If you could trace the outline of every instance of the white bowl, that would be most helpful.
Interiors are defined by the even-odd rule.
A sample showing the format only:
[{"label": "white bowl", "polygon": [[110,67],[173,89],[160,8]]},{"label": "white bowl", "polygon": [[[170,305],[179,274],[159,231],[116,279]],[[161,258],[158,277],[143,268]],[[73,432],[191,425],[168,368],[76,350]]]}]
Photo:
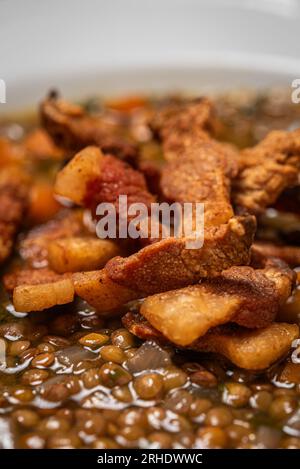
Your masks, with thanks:
[{"label": "white bowl", "polygon": [[87,96],[93,94],[117,94],[136,91],[157,92],[180,90],[197,91],[214,88],[222,89],[247,86],[260,88],[272,85],[289,85],[294,78],[300,77],[300,46],[299,35],[300,5],[298,0],[87,0],[28,0],[21,2],[17,0],[1,0],[0,5],[0,79],[5,80],[7,91],[7,104],[0,104],[0,114],[37,103],[49,88],[58,88],[68,97]]}]

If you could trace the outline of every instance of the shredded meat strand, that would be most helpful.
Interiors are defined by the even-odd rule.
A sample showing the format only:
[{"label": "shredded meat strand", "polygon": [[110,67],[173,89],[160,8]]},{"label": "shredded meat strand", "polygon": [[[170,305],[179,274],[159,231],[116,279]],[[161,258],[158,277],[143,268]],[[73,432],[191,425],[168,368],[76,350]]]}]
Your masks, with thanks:
[{"label": "shredded meat strand", "polygon": [[233,198],[236,205],[244,208],[251,213],[256,214],[262,213],[264,209],[274,203],[284,189],[297,183],[300,166],[300,131],[296,130],[291,132],[281,131],[274,131],[269,133],[266,138],[254,147],[242,151],[240,157],[240,169],[237,177],[234,183]]},{"label": "shredded meat strand", "polygon": [[133,143],[120,134],[120,129],[101,117],[89,115],[81,106],[75,105],[61,99],[55,95],[51,95],[42,102],[40,110],[41,119],[42,123],[57,145],[71,151],[79,151],[89,145],[96,145],[100,147],[104,153],[114,154],[121,158],[134,161],[137,155],[137,148]]}]

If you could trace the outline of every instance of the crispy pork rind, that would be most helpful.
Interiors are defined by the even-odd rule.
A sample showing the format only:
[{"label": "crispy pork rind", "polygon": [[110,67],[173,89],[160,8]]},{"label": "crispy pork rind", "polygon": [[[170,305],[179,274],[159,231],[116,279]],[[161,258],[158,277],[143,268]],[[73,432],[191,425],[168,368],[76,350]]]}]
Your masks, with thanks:
[{"label": "crispy pork rind", "polygon": [[36,285],[40,284],[51,283],[61,279],[62,277],[61,275],[47,268],[35,269],[31,269],[26,268],[22,269],[18,269],[12,272],[8,273],[3,276],[3,283],[5,288],[9,293],[13,291],[17,286],[24,285]]},{"label": "crispy pork rind", "polygon": [[42,124],[58,146],[62,147],[70,151],[79,151],[89,145],[95,145],[101,148],[104,153],[114,154],[123,159],[135,160],[137,153],[137,149],[133,142],[121,134],[119,127],[102,117],[89,115],[81,106],[75,105],[63,100],[52,94],[42,102],[40,110]]},{"label": "crispy pork rind", "polygon": [[28,181],[18,168],[11,167],[1,168],[0,181],[0,263],[7,259],[11,253],[13,248],[15,237],[22,222],[25,214],[28,200]]},{"label": "crispy pork rind", "polygon": [[[200,98],[192,101],[188,100],[177,103],[173,103],[165,107],[154,115],[151,125],[155,132],[158,135],[162,142],[164,158],[168,162],[172,162],[184,157],[186,150],[191,147],[204,145],[208,143],[214,147],[214,150],[217,155],[222,155],[222,162],[225,172],[228,177],[233,177],[237,174],[238,168],[238,153],[233,145],[214,140],[214,136],[218,133],[218,129],[221,125],[216,116],[214,107],[211,101],[206,98]],[[217,157],[216,164],[219,162]]]},{"label": "crispy pork rind", "polygon": [[268,267],[260,270],[256,270],[250,267],[232,267],[214,279],[209,279],[198,285],[149,296],[141,305],[140,312],[148,321],[170,341],[181,346],[186,346],[205,334],[208,330],[218,325],[233,322],[249,328],[261,328],[267,326],[275,319],[281,305],[286,302],[292,291],[293,279],[293,273],[288,267],[284,268]]},{"label": "crispy pork rind", "polygon": [[213,141],[198,142],[196,141],[184,150],[182,155],[165,165],[162,170],[161,179],[161,190],[163,194],[168,200],[183,203],[189,202],[194,203],[204,203],[205,226],[215,225],[219,225],[228,221],[234,214],[230,199],[230,181],[226,173],[225,164],[226,156],[220,145],[216,145]]},{"label": "crispy pork rind", "polygon": [[196,139],[200,138],[205,140],[215,133],[218,123],[212,102],[206,98],[200,98],[193,100],[187,100],[183,102],[174,102],[162,107],[153,117],[151,124],[153,130],[163,142],[164,156],[167,161],[171,161],[178,158],[183,149],[190,145]]},{"label": "crispy pork rind", "polygon": [[107,261],[120,253],[120,248],[113,241],[87,237],[67,237],[69,238],[58,239],[50,242],[48,246],[48,260],[50,268],[59,273],[85,271],[98,269],[104,267]]},{"label": "crispy pork rind", "polygon": [[239,305],[239,298],[232,295],[227,296],[220,292],[207,291],[204,287],[197,285],[158,294],[148,297],[141,306],[140,312],[150,323],[153,327],[160,331],[165,337],[173,343],[180,346],[187,346],[206,333],[211,327],[228,322],[232,319]]},{"label": "crispy pork rind", "polygon": [[99,312],[104,313],[114,310],[134,299],[138,298],[138,293],[129,288],[123,287],[113,282],[108,276],[104,269],[99,271],[84,272],[78,273],[74,273],[73,277],[75,292],[78,296],[86,301]]},{"label": "crispy pork rind", "polygon": [[57,305],[63,305],[72,302],[74,298],[74,287],[71,279],[65,278],[49,283],[34,285],[21,285],[16,287],[13,292],[13,304],[16,311],[24,312],[41,311]]},{"label": "crispy pork rind", "polygon": [[[266,327],[253,330],[237,326],[226,325],[213,328],[209,332],[199,339],[186,347],[187,349],[202,352],[213,352],[224,356],[238,367],[245,369],[256,371],[267,369],[271,365],[285,356],[289,351],[293,342],[299,335],[299,328],[296,324],[277,323],[273,323]],[[167,339],[144,318],[140,314],[128,313],[122,318],[123,325],[133,334],[144,340],[154,340],[163,344],[168,344]]]},{"label": "crispy pork rind", "polygon": [[110,279],[116,283],[146,294],[151,294],[183,287],[195,283],[201,279],[216,275],[233,265],[243,265],[249,263],[249,252],[256,226],[255,219],[250,216],[232,218],[229,222],[218,227],[210,227],[205,231],[203,247],[199,249],[187,249],[186,245],[187,239],[183,238],[168,238],[148,246],[126,258],[117,257],[108,262],[105,269]]},{"label": "crispy pork rind", "polygon": [[245,150],[241,153],[240,160],[240,169],[234,184],[233,199],[236,205],[245,208],[249,213],[259,214],[263,212],[265,208],[274,203],[284,189],[297,183],[300,165],[300,131],[296,130],[291,132],[279,131],[274,131],[268,134],[267,137],[254,147]]},{"label": "crispy pork rind", "polygon": [[286,355],[290,349],[292,343],[299,335],[299,328],[296,324],[278,323],[273,323],[265,328],[255,330],[235,329],[231,329],[226,326],[224,326],[219,329],[213,330],[193,344],[191,348],[197,351],[214,352],[223,355],[238,367],[251,370],[263,370],[267,368],[278,360]]}]

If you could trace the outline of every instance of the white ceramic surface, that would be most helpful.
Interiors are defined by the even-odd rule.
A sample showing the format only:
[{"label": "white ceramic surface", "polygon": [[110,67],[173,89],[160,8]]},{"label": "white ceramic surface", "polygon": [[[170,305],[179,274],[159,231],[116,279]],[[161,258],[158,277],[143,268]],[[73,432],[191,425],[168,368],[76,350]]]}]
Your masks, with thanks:
[{"label": "white ceramic surface", "polygon": [[5,80],[7,88],[7,105],[0,104],[0,114],[38,102],[50,87],[59,88],[68,97],[85,96],[92,94],[118,94],[123,92],[142,91],[186,90],[197,91],[206,88],[227,88],[239,86],[263,87],[272,84],[289,85],[292,79],[300,76],[300,0],[0,0],[0,78]]}]

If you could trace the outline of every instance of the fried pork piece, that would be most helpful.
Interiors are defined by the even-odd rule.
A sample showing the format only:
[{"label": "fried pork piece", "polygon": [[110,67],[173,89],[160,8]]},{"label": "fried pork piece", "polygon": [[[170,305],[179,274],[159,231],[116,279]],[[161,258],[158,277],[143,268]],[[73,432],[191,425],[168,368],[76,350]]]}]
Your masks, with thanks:
[{"label": "fried pork piece", "polygon": [[241,153],[239,173],[234,183],[233,198],[236,205],[245,208],[248,212],[256,214],[262,213],[264,209],[274,203],[284,189],[297,183],[300,166],[300,130],[296,130],[291,132],[279,131],[274,131],[268,134],[267,137],[254,147],[245,150]]},{"label": "fried pork piece", "polygon": [[161,181],[161,190],[164,196],[169,200],[184,203],[188,202],[193,203],[204,203],[205,226],[224,224],[234,215],[230,200],[230,181],[226,173],[226,155],[221,146],[213,141],[199,141],[195,140],[188,147],[184,149],[182,155],[165,165],[162,170]]},{"label": "fried pork piece", "polygon": [[109,259],[120,254],[120,250],[116,243],[112,241],[88,237],[67,237],[69,238],[58,239],[50,242],[48,248],[48,261],[51,268],[58,273],[73,272],[85,271],[98,269],[103,267]]},{"label": "fried pork piece", "polygon": [[209,99],[205,98],[199,98],[194,100],[189,100],[182,102],[174,102],[164,107],[155,114],[151,122],[151,126],[154,131],[159,137],[163,143],[164,156],[167,161],[171,161],[178,158],[179,154],[196,139],[208,140],[210,135],[215,133],[216,128],[218,124],[213,105]]},{"label": "fried pork piece", "polygon": [[116,257],[108,262],[105,269],[110,279],[116,283],[147,295],[183,287],[197,282],[201,279],[217,275],[222,271],[234,265],[246,265],[249,261],[249,252],[256,226],[255,217],[233,217],[229,222],[218,227],[209,227],[205,230],[203,247],[199,249],[187,249],[187,238],[168,238],[151,245],[147,246],[136,253],[126,258]]},{"label": "fried pork piece", "polygon": [[139,313],[127,312],[122,318],[122,322],[125,327],[134,335],[138,337],[143,340],[155,340],[161,344],[168,343],[167,339],[156,329]]},{"label": "fried pork piece", "polygon": [[30,269],[26,268],[24,269],[18,269],[12,272],[8,273],[3,276],[3,283],[5,288],[8,292],[12,292],[17,286],[24,285],[36,285],[40,284],[51,283],[58,280],[63,277],[52,270],[47,268],[35,269]]},{"label": "fried pork piece", "polygon": [[222,354],[238,367],[251,370],[262,370],[267,368],[272,364],[287,354],[293,341],[299,336],[299,328],[296,324],[278,323],[271,323],[268,327],[252,331],[241,328],[233,329],[227,326],[222,326],[210,332],[193,344],[190,348],[197,351],[213,352]]},{"label": "fried pork piece", "polygon": [[100,150],[96,147],[90,146],[75,155],[73,159],[59,172],[56,179],[55,188],[56,194],[63,196],[71,200],[75,203],[94,210],[100,202],[106,202],[113,203],[118,213],[119,199],[119,195],[126,195],[128,205],[137,202],[143,202],[148,208],[155,199],[148,191],[144,177],[141,173],[135,170],[125,163],[110,155],[104,156]]},{"label": "fried pork piece", "polygon": [[30,285],[21,285],[16,287],[13,292],[13,304],[17,312],[18,311],[24,312],[41,311],[57,305],[66,304],[72,302],[74,298],[74,288],[72,280],[69,278],[63,278],[56,281],[49,283]]},{"label": "fried pork piece", "polygon": [[81,106],[75,105],[58,98],[54,93],[42,102],[40,110],[42,123],[49,134],[57,144],[59,146],[71,151],[78,151],[89,145],[95,145],[101,148],[104,153],[113,154],[123,159],[135,159],[137,154],[137,150],[134,144],[129,139],[122,136],[120,132],[120,128],[102,117],[88,115]]},{"label": "fried pork piece", "polygon": [[103,313],[111,311],[129,302],[130,301],[138,298],[139,294],[129,288],[123,287],[110,280],[104,269],[103,270],[97,271],[74,273],[73,278],[75,293],[81,298],[88,302],[92,306],[96,308],[98,312]]},{"label": "fried pork piece", "polygon": [[229,224],[208,230],[203,248],[199,250],[186,249],[184,239],[169,238],[148,246],[127,258],[115,257],[106,264],[105,268],[99,271],[74,274],[75,291],[78,295],[96,308],[99,313],[120,307],[129,301],[144,297],[150,294],[182,287],[197,282],[200,278],[219,274],[222,270],[235,263],[246,264],[249,260],[249,248],[251,244],[255,225],[254,217],[243,219],[232,219]]},{"label": "fried pork piece", "polygon": [[1,169],[0,178],[0,263],[4,261],[12,252],[15,237],[23,219],[27,207],[28,187],[28,182],[23,174],[21,174],[18,168],[10,167]]},{"label": "fried pork piece", "polygon": [[[262,370],[267,368],[288,353],[292,343],[299,335],[299,330],[298,326],[294,324],[278,323],[273,323],[264,328],[253,330],[246,329],[242,327],[226,325],[217,327],[212,329],[202,337],[185,348],[201,352],[213,352],[224,356],[229,359],[232,363],[241,368],[252,370]],[[127,313],[122,319],[124,326],[133,334],[144,340],[155,340],[161,343],[168,343],[167,339],[146,320],[140,314]]]},{"label": "fried pork piece", "polygon": [[174,103],[164,108],[154,116],[151,125],[154,130],[162,141],[164,157],[167,162],[172,162],[184,157],[186,150],[196,145],[198,148],[209,143],[216,154],[216,164],[224,166],[225,173],[227,177],[231,178],[236,176],[238,169],[239,154],[236,148],[230,144],[216,141],[213,138],[221,124],[216,117],[214,108],[212,102],[206,98],[200,98],[193,101],[187,101],[179,103]]},{"label": "fried pork piece", "polygon": [[267,257],[271,257],[278,258],[284,261],[291,266],[295,267],[300,265],[300,247],[296,246],[277,245],[269,242],[257,241],[253,245],[252,249],[255,249],[256,252]]},{"label": "fried pork piece", "polygon": [[280,306],[285,303],[291,293],[295,274],[285,265],[277,266],[271,266],[258,270],[248,267],[232,267],[224,272],[218,277],[204,281],[200,284],[177,290],[170,291],[154,295],[145,299],[140,309],[140,313],[158,330],[170,341],[181,346],[187,346],[202,336],[212,327],[229,322],[233,322],[249,328],[259,328],[267,326],[273,321],[279,310]]},{"label": "fried pork piece", "polygon": [[55,240],[73,236],[79,236],[85,234],[89,234],[83,223],[83,212],[80,210],[63,210],[57,214],[57,216],[50,221],[34,228],[28,232],[23,240],[21,240],[19,250],[21,256],[30,266],[39,268],[48,266],[48,251],[49,243]]}]

